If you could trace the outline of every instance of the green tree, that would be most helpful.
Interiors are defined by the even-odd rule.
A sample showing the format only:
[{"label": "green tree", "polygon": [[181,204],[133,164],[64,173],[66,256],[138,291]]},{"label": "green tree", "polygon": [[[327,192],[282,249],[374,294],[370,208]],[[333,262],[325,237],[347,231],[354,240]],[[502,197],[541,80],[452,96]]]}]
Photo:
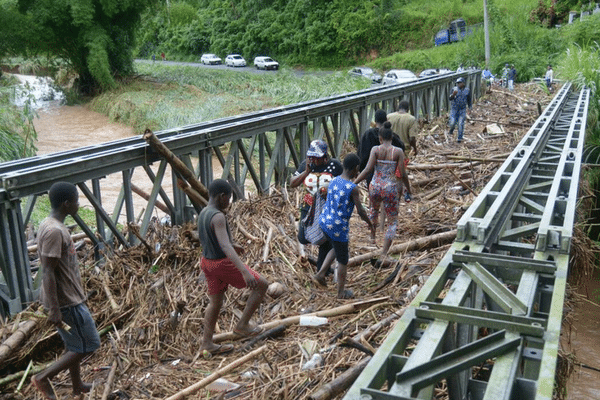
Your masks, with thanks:
[{"label": "green tree", "polygon": [[132,50],[134,43],[134,33],[142,11],[157,0],[18,0],[19,11],[26,16],[30,40],[26,43],[28,52],[45,52],[68,61],[79,75],[80,90],[85,93],[89,93],[112,88],[116,86],[115,76],[133,73],[133,59]]}]

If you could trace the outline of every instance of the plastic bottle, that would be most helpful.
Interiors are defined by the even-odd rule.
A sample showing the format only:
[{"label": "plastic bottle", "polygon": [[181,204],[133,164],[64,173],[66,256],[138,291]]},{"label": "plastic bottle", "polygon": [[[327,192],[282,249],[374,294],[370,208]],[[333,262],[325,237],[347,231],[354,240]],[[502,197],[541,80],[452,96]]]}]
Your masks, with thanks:
[{"label": "plastic bottle", "polygon": [[302,367],[302,370],[310,370],[321,366],[322,364],[322,356],[318,353],[314,353],[310,360],[305,363]]},{"label": "plastic bottle", "polygon": [[300,316],[300,319],[299,324],[302,326],[317,326],[327,324],[328,320],[326,317],[322,317],[306,315],[302,315],[304,316]]}]

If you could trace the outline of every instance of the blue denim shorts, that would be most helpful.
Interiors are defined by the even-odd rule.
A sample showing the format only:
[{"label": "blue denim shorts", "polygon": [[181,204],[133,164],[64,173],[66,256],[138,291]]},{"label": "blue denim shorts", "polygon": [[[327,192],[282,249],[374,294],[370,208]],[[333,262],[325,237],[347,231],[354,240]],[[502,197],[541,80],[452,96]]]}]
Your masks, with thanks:
[{"label": "blue denim shorts", "polygon": [[58,328],[58,331],[65,344],[66,350],[81,354],[96,351],[100,346],[100,338],[97,331],[95,323],[87,306],[83,303],[78,305],[63,307],[60,309],[63,321],[72,328],[68,331]]}]

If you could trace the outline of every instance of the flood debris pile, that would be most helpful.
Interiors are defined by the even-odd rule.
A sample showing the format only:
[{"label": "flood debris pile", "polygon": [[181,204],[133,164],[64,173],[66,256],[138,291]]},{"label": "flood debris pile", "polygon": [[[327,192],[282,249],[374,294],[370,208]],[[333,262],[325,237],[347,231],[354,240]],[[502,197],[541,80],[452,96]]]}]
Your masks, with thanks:
[{"label": "flood debris pile", "polygon": [[[243,260],[273,283],[264,302],[254,316],[254,322],[264,327],[264,335],[244,341],[231,332],[247,300],[248,292],[231,288],[227,291],[215,333],[215,341],[235,343],[234,352],[209,358],[200,352],[204,311],[208,303],[205,282],[199,266],[200,245],[195,225],[173,226],[155,220],[141,244],[131,248],[115,250],[100,263],[95,263],[89,246],[80,250],[83,277],[89,296],[88,304],[102,337],[102,347],[81,365],[84,380],[96,382],[89,399],[143,399],[184,398],[186,388],[194,385],[192,398],[211,398],[221,396],[244,399],[331,399],[345,387],[339,380],[352,381],[352,373],[361,369],[383,340],[410,301],[454,240],[456,222],[538,115],[537,104],[544,106],[551,99],[539,85],[522,85],[515,94],[494,88],[476,104],[465,129],[465,141],[458,145],[445,136],[445,118],[422,124],[419,141],[419,154],[411,159],[409,170],[413,191],[412,203],[401,202],[398,233],[392,248],[394,253],[390,262],[377,270],[369,261],[377,256],[384,237],[380,228],[376,245],[371,245],[367,226],[355,214],[351,220],[350,256],[347,287],[353,290],[355,299],[337,300],[332,276],[328,277],[328,288],[317,287],[311,280],[316,252],[315,246],[300,247],[296,239],[296,226],[302,194],[301,189],[276,188],[267,196],[251,196],[232,205],[228,217],[234,240],[245,248]],[[55,358],[63,346],[53,329],[38,321],[26,336],[4,359],[3,374],[12,379],[2,383],[2,399],[40,399],[39,394],[26,384],[16,391],[24,371],[33,360],[32,372]],[[31,317],[32,310],[28,310],[5,324],[0,332],[2,343]],[[70,396],[70,380],[64,372],[53,381],[57,393],[62,399]],[[438,388],[436,397],[442,399],[447,397],[443,385]],[[368,198],[364,189],[363,202],[368,206]]]}]

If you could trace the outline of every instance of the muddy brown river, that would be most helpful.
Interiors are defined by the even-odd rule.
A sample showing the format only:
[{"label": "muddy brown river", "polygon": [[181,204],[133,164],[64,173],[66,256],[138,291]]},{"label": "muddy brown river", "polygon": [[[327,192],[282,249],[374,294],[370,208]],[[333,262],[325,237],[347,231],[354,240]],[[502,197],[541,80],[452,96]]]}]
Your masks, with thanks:
[{"label": "muddy brown river", "polygon": [[[106,116],[89,110],[83,106],[56,106],[38,110],[39,117],[34,122],[38,135],[38,154],[46,154],[129,137],[133,135],[132,128],[118,123],[110,122]],[[580,292],[585,295],[589,302],[584,301],[579,304],[570,336],[566,332],[562,333],[562,346],[565,351],[574,351],[582,366],[577,367],[568,384],[568,400],[600,400],[600,334],[600,274],[598,274],[581,287]],[[120,191],[122,182],[120,173],[101,179],[102,200],[107,210],[112,210]],[[136,185],[150,193],[152,186],[144,171],[136,169],[133,180]],[[146,206],[147,202],[135,194],[134,203],[137,214]],[[171,176],[164,179],[164,189],[171,195]],[[81,203],[82,207],[92,207],[83,197]],[[161,216],[162,212],[156,211],[157,216]],[[152,167],[157,170],[158,163]]]}]

